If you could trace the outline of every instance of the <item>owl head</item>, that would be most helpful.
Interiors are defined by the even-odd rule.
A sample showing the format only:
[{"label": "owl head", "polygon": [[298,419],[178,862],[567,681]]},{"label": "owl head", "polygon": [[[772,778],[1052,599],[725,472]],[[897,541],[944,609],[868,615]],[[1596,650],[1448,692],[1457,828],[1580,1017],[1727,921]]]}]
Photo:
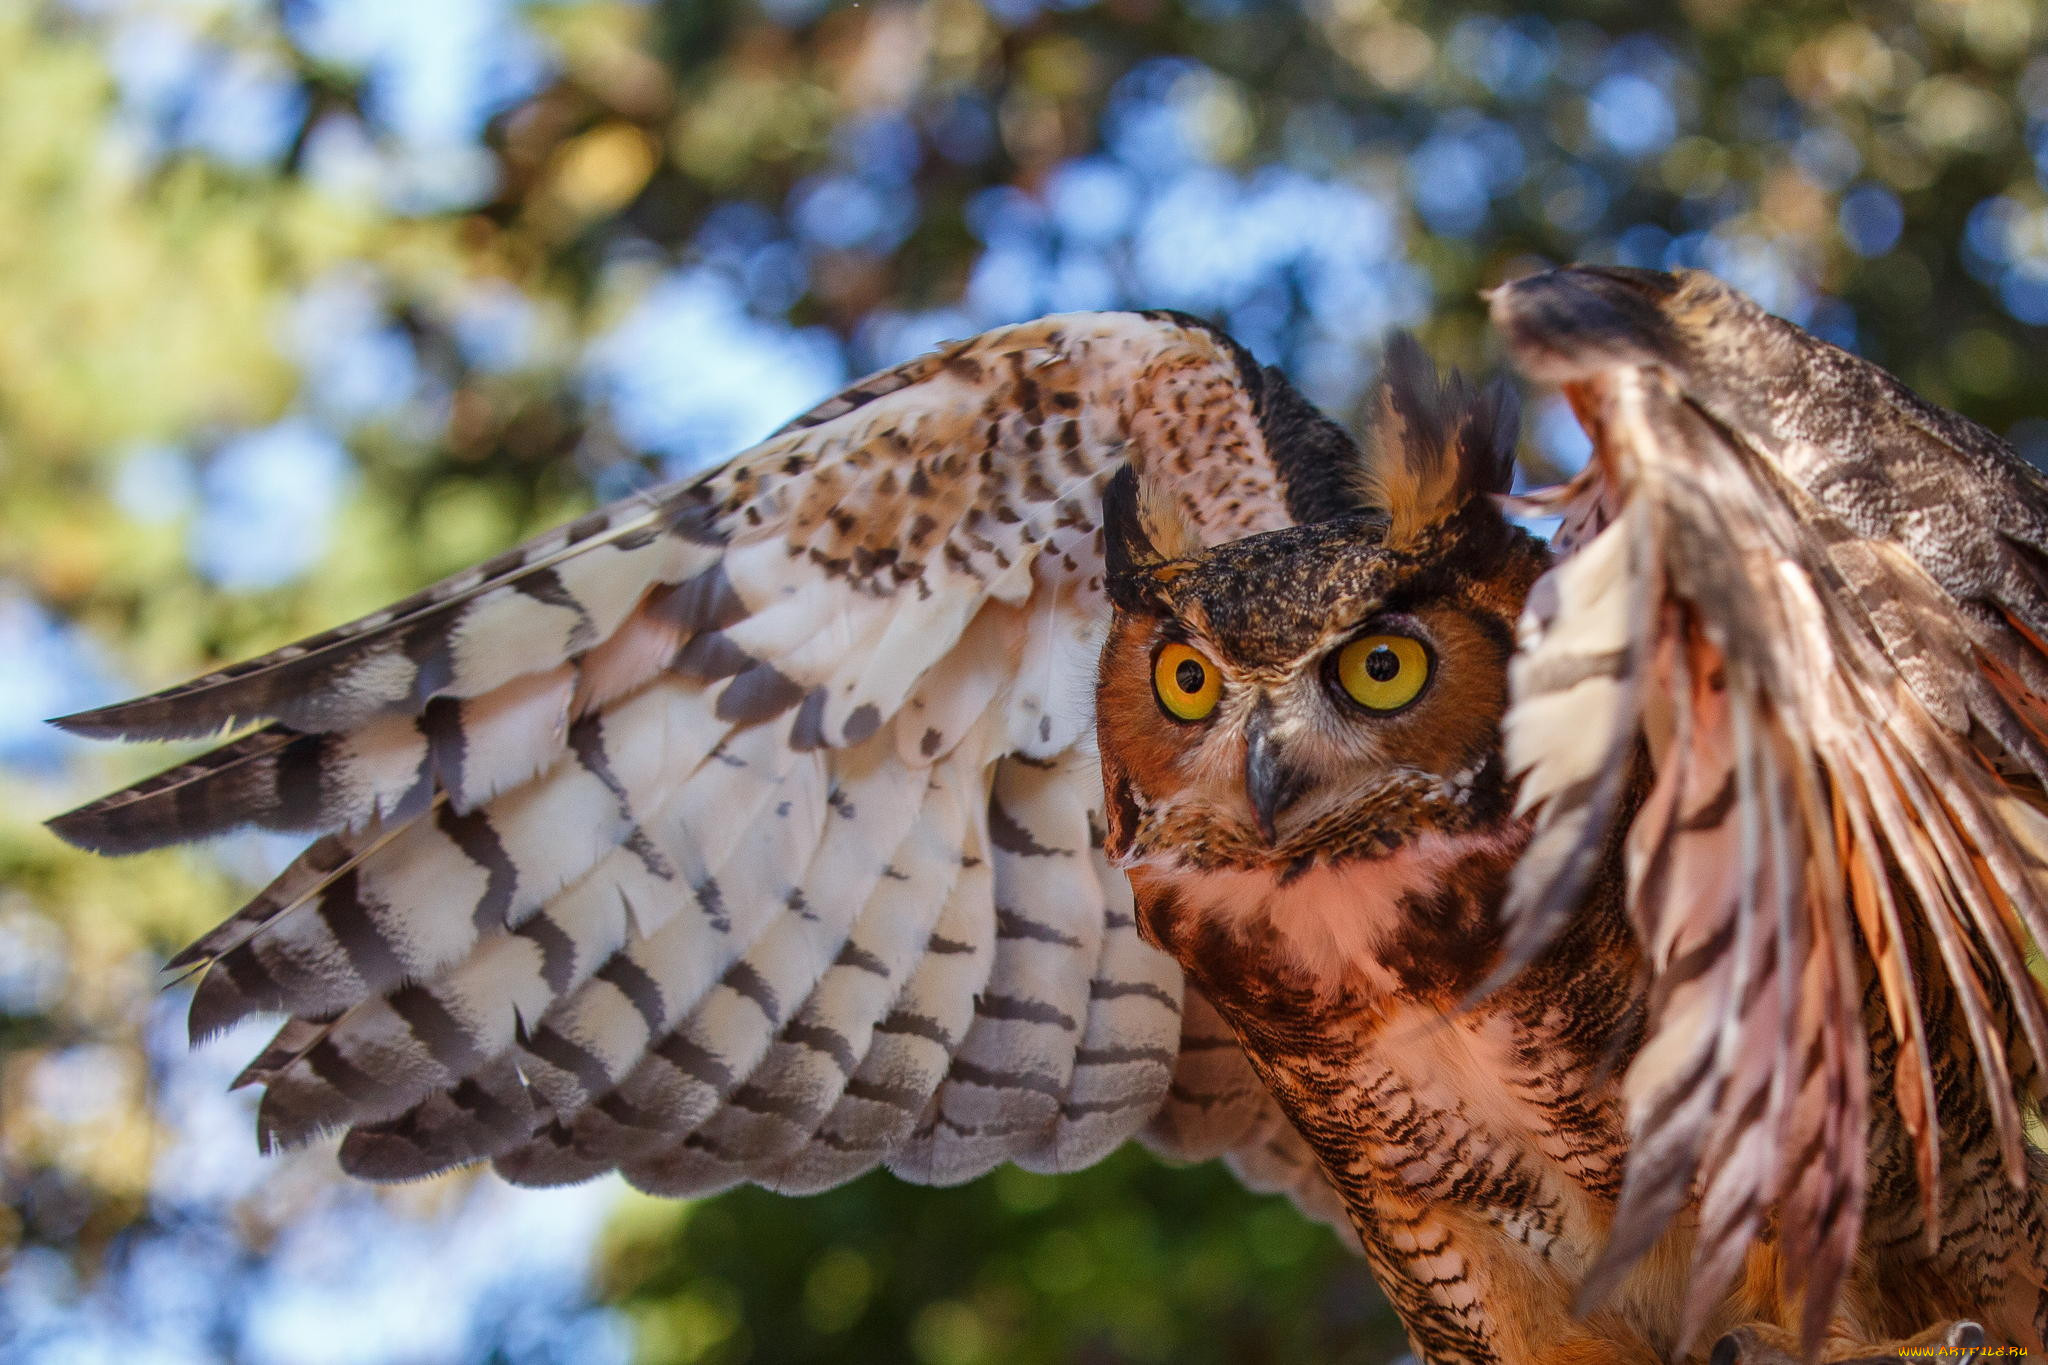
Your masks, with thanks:
[{"label": "owl head", "polygon": [[1514,625],[1531,584],[1549,563],[1544,545],[1507,521],[1490,495],[1507,491],[1517,428],[1517,401],[1504,383],[1473,390],[1455,374],[1443,383],[1412,339],[1390,346],[1369,441],[1341,452],[1348,506],[1332,518],[1207,548],[1178,514],[1170,489],[1145,487],[1126,467],[1105,493],[1105,550],[1113,620],[1100,661],[1097,696],[1109,852],[1128,866],[1283,867],[1385,856],[1425,830],[1453,831],[1507,818],[1508,793],[1499,745]]}]

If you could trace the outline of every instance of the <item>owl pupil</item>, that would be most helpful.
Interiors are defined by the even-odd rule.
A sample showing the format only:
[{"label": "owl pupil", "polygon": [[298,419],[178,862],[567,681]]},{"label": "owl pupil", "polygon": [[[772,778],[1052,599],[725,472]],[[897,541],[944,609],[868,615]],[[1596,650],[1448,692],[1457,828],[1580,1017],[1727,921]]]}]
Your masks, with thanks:
[{"label": "owl pupil", "polygon": [[1400,661],[1389,647],[1381,646],[1370,651],[1364,663],[1364,668],[1368,676],[1375,681],[1384,683],[1393,679],[1400,670]]},{"label": "owl pupil", "polygon": [[1183,692],[1191,694],[1200,692],[1204,685],[1206,676],[1203,666],[1195,660],[1182,660],[1176,669],[1175,676],[1176,683]]}]

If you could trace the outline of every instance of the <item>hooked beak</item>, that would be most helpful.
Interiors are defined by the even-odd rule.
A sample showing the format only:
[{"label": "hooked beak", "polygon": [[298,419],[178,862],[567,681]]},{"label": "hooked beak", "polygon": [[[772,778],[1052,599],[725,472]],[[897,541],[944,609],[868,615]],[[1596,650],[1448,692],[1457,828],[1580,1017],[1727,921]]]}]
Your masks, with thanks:
[{"label": "hooked beak", "polygon": [[1271,708],[1262,701],[1248,721],[1245,763],[1245,790],[1261,834],[1269,845],[1278,843],[1275,819],[1299,795],[1303,775],[1282,760],[1277,743],[1270,734]]}]

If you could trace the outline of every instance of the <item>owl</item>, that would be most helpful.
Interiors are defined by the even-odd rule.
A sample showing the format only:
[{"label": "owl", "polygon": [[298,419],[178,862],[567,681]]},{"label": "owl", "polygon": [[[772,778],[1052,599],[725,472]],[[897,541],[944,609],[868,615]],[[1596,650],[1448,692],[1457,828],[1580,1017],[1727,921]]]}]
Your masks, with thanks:
[{"label": "owl", "polygon": [[2048,1170],[2024,1134],[2041,1101],[2048,1012],[2026,960],[2048,919],[2048,486],[1996,438],[1704,276],[1579,267],[1519,279],[1490,300],[1506,353],[1530,382],[1562,388],[1594,451],[1566,485],[1514,499],[1515,391],[1439,378],[1412,341],[1390,347],[1365,438],[1356,441],[1215,327],[1176,313],[1064,315],[991,332],[863,380],[711,472],[618,503],[362,620],[164,692],[62,721],[84,735],[156,740],[237,732],[218,750],[52,821],[78,845],[120,854],[252,825],[316,836],[268,888],[170,964],[194,972],[194,1037],[264,1013],[284,1022],[249,1068],[266,1148],[338,1131],[345,1170],[392,1181],[485,1161],[514,1183],[559,1184],[614,1170],[651,1193],[696,1196],[743,1182],[815,1192],[877,1167],[939,1185],[992,1169],[1073,1170],[1134,1137],[1178,1159],[1214,1159],[1352,1232],[1425,1362],[1548,1365],[1871,1359],[2042,1345],[2048,1326]]}]

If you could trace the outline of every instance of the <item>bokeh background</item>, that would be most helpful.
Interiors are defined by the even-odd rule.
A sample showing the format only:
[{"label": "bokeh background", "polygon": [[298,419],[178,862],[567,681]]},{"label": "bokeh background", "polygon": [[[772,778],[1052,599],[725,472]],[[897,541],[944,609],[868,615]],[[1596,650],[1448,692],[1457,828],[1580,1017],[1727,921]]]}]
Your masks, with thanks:
[{"label": "bokeh background", "polygon": [[[1575,258],[1708,268],[2008,435],[2037,459],[2048,447],[2048,20],[2031,0],[1529,0],[1513,6],[1433,0],[592,0],[12,0],[0,6],[0,1360],[44,1362],[1387,1362],[1403,1349],[1362,1268],[1331,1235],[1210,1170],[1170,1171],[1136,1152],[1062,1181],[1007,1172],[958,1192],[915,1191],[880,1177],[801,1203],[745,1191],[697,1204],[657,1203],[608,1184],[540,1194],[460,1177],[389,1191],[340,1183],[326,1150],[258,1157],[248,1096],[225,1088],[261,1030],[186,1049],[180,992],[157,966],[281,862],[288,846],[264,837],[110,863],[62,849],[38,820],[174,756],[77,745],[40,720],[158,685],[362,612],[593,504],[727,454],[850,377],[957,335],[1056,309],[1167,305],[1213,316],[1337,412],[1358,401],[1387,328],[1416,327],[1441,359],[1486,364],[1477,291],[1538,264]],[[1569,423],[1554,405],[1534,410],[1531,456],[1561,466],[1577,457]]]}]

